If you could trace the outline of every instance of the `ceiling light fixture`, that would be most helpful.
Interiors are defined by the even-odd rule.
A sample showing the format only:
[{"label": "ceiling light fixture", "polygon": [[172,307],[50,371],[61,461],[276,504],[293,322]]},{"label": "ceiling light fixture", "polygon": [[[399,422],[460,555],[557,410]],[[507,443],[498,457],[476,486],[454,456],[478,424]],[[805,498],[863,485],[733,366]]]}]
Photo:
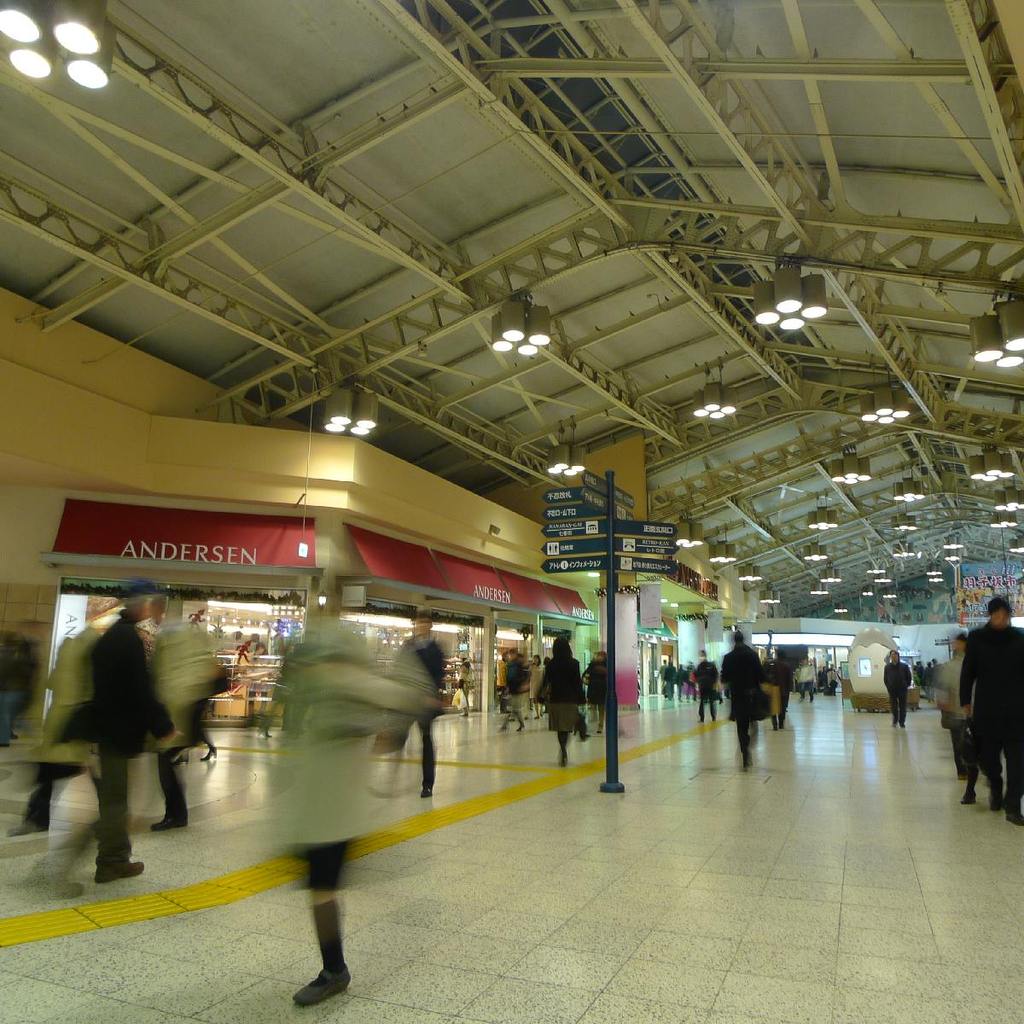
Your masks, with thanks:
[{"label": "ceiling light fixture", "polygon": [[909,401],[902,389],[898,392],[891,387],[886,387],[875,393],[862,396],[860,402],[861,419],[865,422],[876,422],[883,425],[890,425],[909,417],[911,413]]},{"label": "ceiling light fixture", "polygon": [[736,409],[724,399],[722,383],[709,380],[704,387],[701,398],[702,404],[693,410],[693,416],[701,418],[707,417],[715,420],[719,420],[735,413]]},{"label": "ceiling light fixture", "polygon": [[1012,553],[1017,554],[1024,553],[1024,534],[1014,539],[1009,545],[1007,550]]},{"label": "ceiling light fixture", "polygon": [[979,363],[996,362],[1004,357],[1002,330],[999,317],[995,315],[987,315],[971,318],[969,326],[974,361]]},{"label": "ceiling light fixture", "polygon": [[946,555],[945,560],[950,563],[955,564],[961,562],[961,556],[957,555]]},{"label": "ceiling light fixture", "polygon": [[826,279],[820,274],[802,275],[800,267],[795,265],[782,265],[775,270],[772,280],[756,282],[752,289],[755,322],[763,326],[778,326],[784,330],[790,331],[802,329],[808,320],[815,320],[825,316],[828,311]]},{"label": "ceiling light fixture", "polygon": [[548,464],[548,473],[555,476],[562,475],[569,466],[570,454],[570,449],[568,444],[560,443],[552,448]]},{"label": "ceiling light fixture", "polygon": [[112,69],[115,39],[115,31],[112,23],[107,23],[102,31],[99,50],[93,55],[77,57],[67,62],[67,72],[69,77],[80,86],[90,89],[99,89],[107,86]]},{"label": "ceiling light fixture", "polygon": [[763,576],[757,573],[755,569],[751,568],[751,569],[746,570],[741,574],[737,576],[738,581],[743,582],[759,582],[763,580]]},{"label": "ceiling light fixture", "polygon": [[838,528],[839,524],[837,515],[835,511],[824,506],[820,506],[813,512],[809,514],[808,521],[808,528],[822,532],[826,532]]},{"label": "ceiling light fixture", "polygon": [[769,595],[760,599],[759,603],[765,605],[777,605],[781,603],[781,598],[779,597],[777,592],[770,592]]},{"label": "ceiling light fixture", "polygon": [[832,461],[828,468],[832,482],[850,485],[871,480],[870,458],[864,457],[858,457],[855,451],[851,450],[846,452],[839,458]]},{"label": "ceiling light fixture", "polygon": [[874,597],[874,591],[870,589],[865,589],[867,590],[862,590],[861,595],[863,597]]},{"label": "ceiling light fixture", "polygon": [[883,576],[886,574],[887,570],[883,568],[872,568],[867,570],[867,574],[872,575],[879,576]]},{"label": "ceiling light fixture", "polygon": [[893,523],[894,529],[900,532],[914,532],[919,529],[918,525],[905,514],[901,513],[896,516]]},{"label": "ceiling light fixture", "polygon": [[819,543],[814,543],[803,556],[803,560],[814,563],[827,560],[829,556],[825,552]]},{"label": "ceiling light fixture", "polygon": [[377,427],[379,418],[379,398],[375,395],[364,391],[360,391],[355,394],[353,401],[353,418],[355,424],[352,428],[352,433],[364,436]]},{"label": "ceiling light fixture", "polygon": [[574,477],[584,472],[585,468],[582,459],[582,451],[576,444],[569,447],[569,454],[568,463],[562,471],[563,475],[567,477]]},{"label": "ceiling light fixture", "polygon": [[898,595],[894,592],[892,593],[887,593],[882,595],[883,599],[896,599]]},{"label": "ceiling light fixture", "polygon": [[830,592],[826,589],[817,588],[810,590],[810,594],[816,596],[827,596]]},{"label": "ceiling light fixture", "polygon": [[912,477],[908,477],[895,487],[894,500],[899,502],[914,503],[912,502],[923,500],[926,496],[918,483]]},{"label": "ceiling light fixture", "polygon": [[834,614],[844,614],[848,613],[848,609],[845,607],[838,607],[834,609]]},{"label": "ceiling light fixture", "polygon": [[737,558],[734,545],[727,543],[718,543],[710,545],[709,562],[715,564],[729,564],[735,562]]},{"label": "ceiling light fixture", "polygon": [[1014,512],[1024,510],[1024,496],[1018,490],[1004,489],[996,494],[996,500],[995,509],[998,511],[1005,511]]},{"label": "ceiling light fixture", "polygon": [[686,548],[693,548],[703,546],[704,542],[704,533],[702,524],[685,520],[678,523],[677,530],[677,536],[676,543],[677,547]]}]

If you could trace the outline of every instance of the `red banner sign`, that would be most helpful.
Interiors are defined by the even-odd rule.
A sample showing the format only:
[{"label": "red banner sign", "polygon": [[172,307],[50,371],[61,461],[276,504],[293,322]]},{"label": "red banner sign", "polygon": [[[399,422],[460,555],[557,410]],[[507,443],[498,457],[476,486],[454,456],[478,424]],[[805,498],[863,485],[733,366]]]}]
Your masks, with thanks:
[{"label": "red banner sign", "polygon": [[180,561],[223,566],[273,566],[303,568],[316,568],[315,521],[307,518],[304,531],[301,518],[142,506],[67,499],[54,547],[57,552],[160,561]]}]

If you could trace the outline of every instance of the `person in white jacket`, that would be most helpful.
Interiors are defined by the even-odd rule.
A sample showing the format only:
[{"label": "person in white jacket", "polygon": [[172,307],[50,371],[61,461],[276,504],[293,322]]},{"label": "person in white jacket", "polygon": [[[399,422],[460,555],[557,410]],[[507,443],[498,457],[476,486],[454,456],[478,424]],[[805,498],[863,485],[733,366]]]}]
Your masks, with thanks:
[{"label": "person in white jacket", "polygon": [[285,810],[290,844],[308,863],[313,917],[323,965],[316,978],[293,995],[298,1005],[313,1005],[347,989],[352,979],[343,954],[340,911],[336,898],[350,841],[369,831],[371,816],[370,770],[374,736],[385,730],[404,739],[412,722],[438,705],[432,683],[416,657],[403,650],[393,678],[384,678],[370,667],[363,639],[338,622],[315,627],[286,658],[281,674],[290,691],[291,715],[285,737],[291,757],[285,758],[291,779]]}]

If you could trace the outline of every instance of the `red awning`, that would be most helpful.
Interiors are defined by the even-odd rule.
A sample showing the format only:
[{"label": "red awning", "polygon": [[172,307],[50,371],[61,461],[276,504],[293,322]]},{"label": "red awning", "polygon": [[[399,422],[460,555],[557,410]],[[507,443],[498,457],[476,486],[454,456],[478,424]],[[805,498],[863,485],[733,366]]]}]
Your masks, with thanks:
[{"label": "red awning", "polygon": [[504,585],[493,567],[473,562],[448,554],[434,551],[434,556],[448,582],[447,590],[497,605],[513,604],[508,588]]},{"label": "red awning", "polygon": [[348,530],[369,574],[374,577],[442,595],[462,596],[496,609],[504,607],[565,616],[584,621],[596,620],[583,599],[577,592],[449,554],[430,550],[423,546],[381,535],[359,527],[349,526]]},{"label": "red awning", "polygon": [[499,574],[510,594],[512,599],[510,603],[517,606],[531,609],[536,611],[560,614],[563,613],[544,583],[503,570],[499,570]]},{"label": "red awning", "polygon": [[348,526],[349,532],[370,574],[374,577],[418,586],[426,590],[446,591],[448,586],[437,566],[431,553],[426,547],[377,534],[355,526]]},{"label": "red awning", "polygon": [[551,593],[562,613],[570,617],[587,619],[593,621],[595,617],[580,594],[573,590],[548,583],[544,585]]}]

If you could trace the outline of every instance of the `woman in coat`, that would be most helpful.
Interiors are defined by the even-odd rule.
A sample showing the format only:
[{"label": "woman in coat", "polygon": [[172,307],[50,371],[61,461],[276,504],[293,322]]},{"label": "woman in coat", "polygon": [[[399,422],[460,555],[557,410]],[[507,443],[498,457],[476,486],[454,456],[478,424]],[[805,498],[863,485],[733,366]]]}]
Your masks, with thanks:
[{"label": "woman in coat", "polygon": [[475,676],[473,672],[472,665],[469,660],[463,660],[461,665],[458,682],[458,686],[462,693],[462,706],[461,713],[462,717],[468,717],[470,711],[471,695],[476,686]]},{"label": "woman in coat", "polygon": [[287,656],[281,672],[289,688],[292,710],[287,735],[293,757],[283,759],[291,780],[284,809],[289,845],[308,862],[313,919],[324,967],[314,980],[293,995],[298,1005],[313,1005],[348,988],[351,977],[343,955],[340,912],[336,898],[350,841],[370,830],[372,823],[370,780],[374,735],[387,729],[404,735],[413,721],[439,706],[433,686],[413,648],[403,649],[391,679],[380,677],[369,664],[364,640],[338,624],[328,624],[307,632],[303,643]]},{"label": "woman in coat", "polygon": [[[557,733],[560,750],[560,765],[567,766],[567,743],[569,734],[578,728],[580,718],[579,707],[585,700],[579,663],[573,656],[568,640],[559,636],[554,642],[551,660],[546,669],[543,688],[548,709],[549,730]],[[586,739],[585,724],[581,732],[581,739]]]},{"label": "woman in coat", "polygon": [[534,718],[538,720],[541,716],[540,706],[542,702],[540,697],[544,676],[544,668],[542,664],[540,655],[533,655],[530,666],[530,689],[529,693],[531,705],[534,711]]},{"label": "woman in coat", "polygon": [[600,650],[588,667],[584,675],[587,686],[587,700],[589,707],[598,711],[598,724],[597,733],[602,734],[605,721],[608,673],[607,668],[607,653]]}]

